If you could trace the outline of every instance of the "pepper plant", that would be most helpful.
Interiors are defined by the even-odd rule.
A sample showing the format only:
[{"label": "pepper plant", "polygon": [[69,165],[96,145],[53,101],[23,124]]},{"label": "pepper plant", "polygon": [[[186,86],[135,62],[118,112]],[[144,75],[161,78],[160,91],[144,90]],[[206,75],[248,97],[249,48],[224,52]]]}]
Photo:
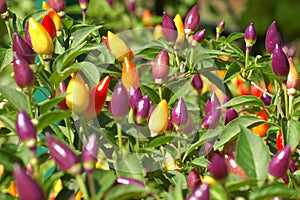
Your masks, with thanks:
[{"label": "pepper plant", "polygon": [[[250,22],[244,33],[236,32],[224,37],[225,21],[217,22],[216,30],[210,31],[201,25],[200,15],[197,4],[183,17],[179,14],[171,16],[165,11],[162,18],[156,17],[152,22],[151,13],[139,19],[135,12],[135,1],[130,1],[127,13],[146,27],[115,33],[109,21],[102,23],[90,18],[87,11],[93,2],[81,0],[77,4],[83,19],[74,19],[68,14],[64,0],[44,2],[42,10],[34,11],[24,18],[19,17],[11,11],[4,0],[0,0],[1,17],[7,28],[0,51],[0,193],[0,199],[83,199],[87,200],[142,199],[243,199],[300,199],[299,143],[300,139],[299,81],[298,60],[283,43],[275,21],[270,26],[266,34],[266,52],[257,56],[251,51],[256,42],[255,24]],[[108,1],[106,6],[114,6],[113,1]]]}]

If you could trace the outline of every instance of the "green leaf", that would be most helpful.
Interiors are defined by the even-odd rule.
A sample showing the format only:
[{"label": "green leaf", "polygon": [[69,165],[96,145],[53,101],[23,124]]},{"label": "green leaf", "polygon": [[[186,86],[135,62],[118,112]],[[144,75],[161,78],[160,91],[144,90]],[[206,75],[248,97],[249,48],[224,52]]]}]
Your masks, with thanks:
[{"label": "green leaf", "polygon": [[99,82],[100,78],[100,74],[95,64],[94,64],[90,62],[84,62],[86,61],[82,62],[81,61],[81,66],[82,66],[80,70],[84,75],[86,79],[89,84],[89,87],[92,88]]},{"label": "green leaf", "polygon": [[147,94],[149,98],[154,104],[158,104],[160,102],[160,98],[156,91],[148,86],[144,84],[141,84],[140,86],[140,90],[141,89],[143,94]]},{"label": "green leaf", "polygon": [[220,77],[209,71],[205,70],[202,70],[200,71],[201,75],[205,76],[210,82],[218,87],[223,93],[227,94],[227,85],[223,83],[223,82]]},{"label": "green leaf", "polygon": [[41,130],[53,123],[57,122],[64,119],[69,118],[71,115],[71,113],[66,111],[59,110],[55,110],[57,111],[48,112],[44,114],[40,115],[39,119],[38,120],[39,122],[37,126],[36,127],[37,130]]},{"label": "green leaf", "polygon": [[163,134],[159,135],[155,137],[151,138],[151,139],[147,145],[146,144],[146,148],[153,148],[164,145],[168,143],[174,139],[175,135],[167,134]]},{"label": "green leaf", "polygon": [[53,99],[48,99],[38,104],[40,105],[37,106],[40,106],[40,111],[42,114],[47,112],[52,109],[55,108],[56,104],[63,100],[67,95],[67,93],[62,93],[59,97],[51,98]]},{"label": "green leaf", "polygon": [[23,24],[23,27],[25,27],[26,23],[30,17],[32,17],[36,20],[38,21],[40,20],[47,14],[52,10],[49,9],[47,10],[41,10],[35,11],[31,13],[25,17],[22,24]]},{"label": "green leaf", "polygon": [[110,189],[113,185],[115,182],[116,176],[114,172],[115,171],[110,170],[110,171],[103,170],[99,170],[97,169],[93,171],[93,176],[95,181],[96,180],[97,181],[100,187],[99,191],[98,189],[97,198],[95,199],[102,199],[102,198],[106,191]]},{"label": "green leaf", "polygon": [[226,187],[229,192],[240,191],[249,190],[249,186],[256,186],[257,184],[257,180],[255,179],[249,179],[245,180],[241,179],[240,180],[228,182],[226,183]]},{"label": "green leaf", "polygon": [[1,47],[0,50],[0,70],[3,70],[3,68],[10,64],[12,62],[13,58],[13,52],[11,48],[5,48]]},{"label": "green leaf", "polygon": [[72,64],[72,65],[68,67],[64,70],[60,72],[56,71],[53,72],[49,79],[50,82],[57,85],[61,82],[63,81],[69,76],[73,73],[78,71],[78,70],[82,68],[82,63],[76,63]]},{"label": "green leaf", "polygon": [[236,40],[241,38],[244,37],[244,33],[232,33],[226,38],[226,42],[231,43]]},{"label": "green leaf", "polygon": [[225,83],[231,80],[235,77],[236,77],[238,73],[239,73],[241,68],[240,67],[238,63],[236,62],[232,62],[234,63],[231,63],[227,71],[226,72],[223,82]]},{"label": "green leaf", "polygon": [[300,131],[299,133],[300,127],[300,122],[292,119],[293,120],[284,120],[283,118],[282,125],[282,129],[284,137],[285,145],[288,144],[291,146],[291,149],[296,148],[300,140]]},{"label": "green leaf", "polygon": [[136,199],[140,199],[147,196],[149,194],[149,190],[145,188],[138,185],[132,184],[128,185],[119,185],[115,186],[110,190],[106,193],[105,200],[125,200]]},{"label": "green leaf", "polygon": [[249,199],[252,200],[263,200],[275,197],[278,197],[292,199],[296,199],[300,197],[300,190],[298,189],[293,189],[283,184],[275,183],[273,184],[269,184],[263,187],[257,188],[253,190],[250,194]]},{"label": "green leaf", "polygon": [[4,148],[0,148],[0,164],[4,165],[6,171],[12,172],[13,170],[13,165],[16,163],[18,163],[23,166],[23,163],[21,159],[14,154],[16,153],[11,151],[11,150]]},{"label": "green leaf", "polygon": [[253,95],[245,95],[241,96],[238,96],[233,98],[229,101],[220,107],[230,107],[247,106],[253,106],[262,107],[264,106],[262,101],[257,97]]},{"label": "green leaf", "polygon": [[257,179],[259,184],[262,184],[267,177],[268,173],[268,166],[270,159],[270,157],[269,152],[267,147],[263,142],[262,138],[253,133],[248,129],[244,127],[240,127],[241,132],[236,146],[236,160],[240,167],[245,171],[249,178]]},{"label": "green leaf", "polygon": [[237,55],[243,59],[244,59],[245,55],[245,53],[237,46],[236,45],[227,43],[228,47],[233,50],[233,52],[237,54]]},{"label": "green leaf", "polygon": [[8,116],[6,115],[0,115],[0,121],[5,127],[6,128],[10,130],[10,131],[15,133],[16,132],[15,125],[15,120],[14,120]]},{"label": "green leaf", "polygon": [[85,27],[78,30],[73,33],[72,34],[72,35],[74,38],[72,45],[72,47],[75,47],[79,45],[84,42],[85,39],[89,36],[90,36],[91,33],[101,28],[103,26],[101,25],[97,26]]},{"label": "green leaf", "polygon": [[218,183],[213,185],[210,188],[210,196],[211,194],[210,199],[213,200],[227,200],[228,198],[226,192],[225,193],[224,189],[221,184]]},{"label": "green leaf", "polygon": [[197,157],[199,158],[195,158],[192,162],[192,165],[205,168],[208,166],[206,165],[210,163],[206,158],[202,157]]},{"label": "green leaf", "polygon": [[16,88],[14,88],[7,86],[1,86],[0,84],[0,92],[16,110],[24,109],[28,114],[30,109],[27,102],[27,98],[25,94],[21,92],[16,90]]},{"label": "green leaf", "polygon": [[247,115],[243,115],[233,120],[226,125],[222,131],[218,140],[214,145],[214,149],[218,149],[230,141],[240,133],[240,127],[241,125],[245,127],[253,126],[264,122],[266,122],[254,116]]},{"label": "green leaf", "polygon": [[183,200],[183,196],[182,191],[185,189],[187,189],[187,185],[185,176],[181,173],[176,171],[168,171],[166,175],[172,184],[176,186],[174,188],[170,187],[167,198],[169,200]]}]

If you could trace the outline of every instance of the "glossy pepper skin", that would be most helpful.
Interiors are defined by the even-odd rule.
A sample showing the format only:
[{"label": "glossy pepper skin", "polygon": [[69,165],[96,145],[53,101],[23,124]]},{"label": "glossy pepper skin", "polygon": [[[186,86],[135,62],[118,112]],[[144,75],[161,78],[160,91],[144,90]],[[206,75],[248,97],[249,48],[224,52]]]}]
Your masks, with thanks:
[{"label": "glossy pepper skin", "polygon": [[25,59],[16,52],[15,51],[13,55],[13,59],[14,77],[17,84],[20,88],[31,87],[33,87],[35,82],[35,75],[34,73]]},{"label": "glossy pepper skin", "polygon": [[53,158],[57,166],[62,170],[73,175],[77,175],[81,172],[81,168],[78,157],[77,156],[68,146],[59,141],[55,139],[48,133],[46,133],[46,140],[51,157]]},{"label": "glossy pepper skin", "polygon": [[255,43],[257,39],[256,31],[254,27],[253,23],[249,23],[251,24],[246,28],[244,35],[244,39],[246,44],[246,48],[249,49],[251,49]]},{"label": "glossy pepper skin", "polygon": [[111,100],[109,105],[109,109],[112,116],[116,118],[121,118],[126,116],[129,112],[129,99],[127,93],[127,92],[121,81],[119,81],[115,87],[113,92]]},{"label": "glossy pepper skin", "polygon": [[219,22],[216,28],[216,33],[220,35],[224,30],[225,26],[225,21],[223,20],[220,22]]},{"label": "glossy pepper skin", "polygon": [[300,81],[300,80],[297,68],[295,66],[292,57],[289,57],[288,60],[290,68],[289,71],[287,78],[286,85],[288,92],[289,95],[294,96],[296,95],[296,92],[299,87]]},{"label": "glossy pepper skin", "polygon": [[230,108],[226,111],[225,115],[224,124],[225,125],[234,119],[238,117],[238,113],[232,108]]},{"label": "glossy pepper skin", "polygon": [[155,60],[153,64],[152,70],[152,74],[155,80],[155,83],[159,85],[160,85],[163,83],[164,79],[166,79],[168,75],[170,68],[169,59],[169,55],[167,51],[168,50],[163,50],[156,56]]},{"label": "glossy pepper skin", "polygon": [[201,44],[204,40],[206,35],[206,29],[202,29],[202,30],[197,31],[194,35],[192,39],[191,47],[192,45],[193,49],[197,44]]},{"label": "glossy pepper skin", "polygon": [[15,164],[13,170],[13,176],[18,193],[18,198],[21,200],[45,200],[47,199],[43,191],[40,186],[36,183],[36,181],[29,176],[26,172],[19,164]]},{"label": "glossy pepper skin", "polygon": [[280,47],[281,45],[281,38],[280,33],[278,29],[275,21],[273,21],[269,27],[266,34],[265,41],[265,46],[267,51],[272,54],[275,48],[275,47],[277,43]]},{"label": "glossy pepper skin", "polygon": [[31,16],[28,21],[28,30],[30,37],[31,43],[33,48],[36,53],[42,56],[52,56],[53,48],[53,44],[51,36],[49,34],[46,29],[33,18]]},{"label": "glossy pepper skin", "polygon": [[239,176],[245,180],[249,179],[248,178],[248,177],[242,168],[236,163],[235,159],[229,156],[230,155],[225,155],[224,158],[225,162],[230,173],[231,173],[235,174]]},{"label": "glossy pepper skin", "polygon": [[176,47],[178,47],[182,45],[185,39],[185,35],[184,26],[181,15],[180,14],[176,14],[174,18],[174,21],[178,34],[176,41]]},{"label": "glossy pepper skin", "polygon": [[[46,15],[49,15],[51,18],[55,26],[56,31],[60,34],[60,30],[61,31],[63,26],[61,20],[59,16],[56,12],[47,2],[43,1],[42,4],[42,9],[45,10],[50,9],[51,11]],[[61,35],[56,35],[59,36]]]},{"label": "glossy pepper skin", "polygon": [[[69,109],[66,103],[66,98],[65,98],[56,105],[58,109],[64,110],[68,110]],[[57,94],[58,96],[62,93],[66,92],[66,86],[64,82],[61,82],[60,85],[59,90]]]},{"label": "glossy pepper skin", "polygon": [[155,108],[151,114],[150,117],[148,124],[149,130],[150,128],[151,133],[156,134],[162,133],[166,130],[168,123],[168,112],[169,114],[168,104],[166,100],[164,98]]},{"label": "glossy pepper skin", "polygon": [[196,31],[200,23],[200,15],[198,10],[198,6],[196,4],[188,13],[186,16],[184,23],[185,34],[188,35],[191,33]]},{"label": "glossy pepper skin", "polygon": [[69,109],[70,109],[76,113],[78,114],[82,114],[87,108],[89,105],[89,90],[83,79],[79,73],[76,73],[69,82],[66,91],[68,95],[66,97],[66,103]]},{"label": "glossy pepper skin", "polygon": [[207,166],[208,171],[213,175],[215,179],[219,180],[223,180],[227,178],[229,172],[226,164],[224,159],[220,153],[221,152],[216,151],[209,154],[209,159],[210,163]]},{"label": "glossy pepper skin", "polygon": [[208,100],[206,104],[205,111],[206,114],[202,122],[202,128],[211,129],[213,129],[217,127],[221,113],[221,111],[218,107],[220,106],[220,103],[218,98],[214,92]]},{"label": "glossy pepper skin", "polygon": [[41,23],[41,24],[46,30],[49,34],[51,37],[53,41],[56,36],[56,30],[55,25],[53,21],[49,15],[45,15]]},{"label": "glossy pepper skin", "polygon": [[201,176],[199,172],[193,167],[188,175],[187,179],[187,183],[188,187],[191,191],[194,191],[202,182],[200,176]]},{"label": "glossy pepper skin", "polygon": [[87,142],[84,146],[82,152],[82,160],[84,169],[89,173],[91,173],[94,168],[97,161],[98,147],[98,139],[96,134],[94,133],[90,135]]},{"label": "glossy pepper skin", "polygon": [[132,185],[130,184],[138,185],[142,187],[145,187],[145,185],[142,181],[135,179],[123,177],[120,177],[116,179],[115,183],[116,185],[120,184],[125,185]]},{"label": "glossy pepper skin", "polygon": [[210,185],[208,183],[204,183],[199,185],[194,189],[194,191],[184,200],[210,200]]},{"label": "glossy pepper skin", "polygon": [[285,78],[287,78],[289,71],[290,68],[288,60],[286,56],[282,50],[281,46],[278,44],[276,44],[274,50],[273,49],[272,64],[272,68],[274,73],[278,76]]},{"label": "glossy pepper skin", "polygon": [[139,75],[133,63],[126,57],[124,59],[122,70],[122,82],[126,90],[129,91],[130,87],[138,88],[140,82]]},{"label": "glossy pepper skin", "polygon": [[276,142],[276,146],[278,151],[282,151],[284,147],[283,136],[283,134],[281,130],[277,136]]},{"label": "glossy pepper skin", "polygon": [[36,130],[32,122],[31,121],[30,117],[26,114],[25,110],[20,110],[17,115],[15,123],[17,133],[21,141],[23,141],[26,146],[31,150],[34,151],[36,150],[36,145],[37,137]]},{"label": "glossy pepper skin", "polygon": [[159,24],[158,24],[154,27],[153,34],[153,38],[156,40],[163,37],[162,28],[163,27]]},{"label": "glossy pepper skin", "polygon": [[106,100],[109,88],[110,80],[110,76],[105,76],[89,93],[89,103],[84,115],[88,120],[92,119],[98,115],[101,111],[106,102]]},{"label": "glossy pepper skin", "polygon": [[263,102],[265,106],[269,106],[270,105],[272,101],[272,97],[271,97],[265,92],[263,93],[262,94],[260,98]]},{"label": "glossy pepper skin", "polygon": [[56,11],[59,16],[63,18],[65,15],[66,4],[64,0],[48,0],[48,4]]},{"label": "glossy pepper skin", "polygon": [[0,15],[1,15],[7,12],[7,5],[6,0],[0,0]]},{"label": "glossy pepper skin", "polygon": [[150,101],[147,95],[146,96],[140,99],[137,104],[134,110],[135,118],[135,123],[138,125],[143,125],[146,121],[150,107],[151,106]]},{"label": "glossy pepper skin", "polygon": [[[261,124],[252,128],[252,132],[261,137],[264,137],[266,134],[268,130],[268,124],[264,123],[262,124]],[[263,120],[266,121],[268,120],[268,116],[266,111],[263,109],[264,110],[260,110],[262,111],[256,114],[258,115],[256,115],[258,118]]]},{"label": "glossy pepper skin", "polygon": [[162,26],[162,31],[164,36],[166,40],[172,44],[174,44],[176,42],[177,38],[178,35],[177,30],[175,23],[171,17],[165,12],[163,13]]},{"label": "glossy pepper skin", "polygon": [[14,33],[13,38],[13,51],[17,52],[18,54],[19,55],[25,59],[28,63],[29,64],[34,64],[35,62],[36,54],[31,47],[18,33]]},{"label": "glossy pepper skin", "polygon": [[181,96],[178,101],[175,105],[172,111],[171,116],[172,121],[175,127],[180,128],[178,127],[186,124],[188,120],[188,111],[184,100]]},{"label": "glossy pepper skin", "polygon": [[79,2],[82,12],[86,12],[90,2],[90,0],[79,0]]},{"label": "glossy pepper skin", "polygon": [[287,170],[289,166],[291,151],[291,149],[289,145],[287,145],[287,146],[283,148],[283,150],[277,153],[271,160],[268,167],[268,172],[273,176],[276,178],[281,178],[285,175]]},{"label": "glossy pepper skin", "polygon": [[200,74],[194,74],[193,77],[192,81],[192,85],[199,93],[202,89],[203,87],[203,82],[201,78]]},{"label": "glossy pepper skin", "polygon": [[142,94],[140,88],[135,88],[131,86],[128,93],[129,97],[130,108],[134,109],[137,105],[140,99],[142,99]]}]

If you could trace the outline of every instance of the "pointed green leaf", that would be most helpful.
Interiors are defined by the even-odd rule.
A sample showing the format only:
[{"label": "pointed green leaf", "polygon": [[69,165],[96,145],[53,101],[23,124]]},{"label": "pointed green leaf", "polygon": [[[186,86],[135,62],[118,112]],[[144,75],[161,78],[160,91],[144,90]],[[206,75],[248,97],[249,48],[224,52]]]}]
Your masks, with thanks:
[{"label": "pointed green leaf", "polygon": [[101,28],[103,26],[101,25],[97,26],[91,26],[82,28],[78,30],[73,33],[72,32],[72,37],[73,35],[74,39],[72,43],[72,47],[75,47],[79,45],[84,42],[89,35],[93,32]]},{"label": "pointed green leaf", "polygon": [[11,104],[18,112],[20,109],[24,109],[28,114],[30,109],[27,102],[27,98],[25,94],[21,92],[16,90],[16,88],[12,88],[8,86],[1,86],[0,84],[0,93],[7,99],[9,104]]}]

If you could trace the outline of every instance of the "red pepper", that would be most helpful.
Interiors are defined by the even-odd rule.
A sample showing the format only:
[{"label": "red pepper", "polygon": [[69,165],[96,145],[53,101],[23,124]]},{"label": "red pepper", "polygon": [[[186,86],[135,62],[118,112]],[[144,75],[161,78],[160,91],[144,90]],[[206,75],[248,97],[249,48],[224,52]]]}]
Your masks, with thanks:
[{"label": "red pepper", "polygon": [[282,131],[280,131],[277,137],[276,142],[276,146],[278,151],[281,151],[284,147],[283,139],[283,135]]},{"label": "red pepper", "polygon": [[[268,130],[268,124],[266,123],[262,123],[264,124],[261,124],[252,128],[252,132],[261,137],[264,137],[266,134]],[[263,109],[262,111],[257,114],[257,117],[261,119],[266,121],[268,120],[268,116],[265,110]]]},{"label": "red pepper", "polygon": [[46,29],[50,36],[51,36],[51,37],[53,41],[56,36],[56,30],[55,25],[53,21],[49,15],[45,15],[41,23],[44,28]]},{"label": "red pepper", "polygon": [[89,96],[89,103],[88,107],[85,111],[85,116],[88,120],[92,119],[100,113],[106,101],[106,99],[108,92],[110,81],[110,76],[107,76],[104,78],[90,91]]}]

